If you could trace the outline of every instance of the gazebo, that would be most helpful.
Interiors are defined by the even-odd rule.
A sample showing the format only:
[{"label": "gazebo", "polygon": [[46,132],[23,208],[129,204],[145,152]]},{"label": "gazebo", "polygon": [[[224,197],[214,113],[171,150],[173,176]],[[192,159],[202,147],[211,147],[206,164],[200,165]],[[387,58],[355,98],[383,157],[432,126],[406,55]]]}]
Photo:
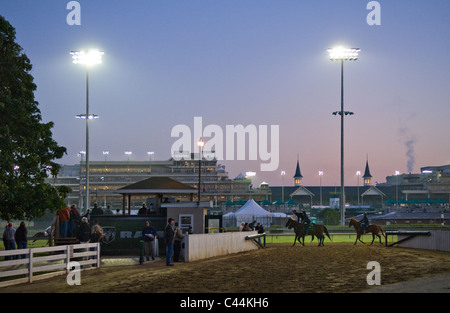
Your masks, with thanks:
[{"label": "gazebo", "polygon": [[155,210],[159,210],[160,206],[160,199],[165,195],[189,195],[192,203],[194,195],[197,193],[197,189],[167,177],[152,177],[147,179],[137,182],[119,189],[116,192],[123,195],[122,204],[122,212],[125,216],[126,199],[128,198],[128,215],[131,215],[131,196],[155,195]]}]

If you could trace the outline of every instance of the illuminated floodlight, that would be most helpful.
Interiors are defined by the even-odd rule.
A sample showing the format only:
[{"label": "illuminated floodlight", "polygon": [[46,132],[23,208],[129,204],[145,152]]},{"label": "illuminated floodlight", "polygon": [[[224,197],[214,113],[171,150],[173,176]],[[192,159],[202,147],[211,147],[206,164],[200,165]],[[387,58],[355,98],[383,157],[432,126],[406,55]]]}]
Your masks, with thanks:
[{"label": "illuminated floodlight", "polygon": [[333,60],[357,60],[358,58],[358,54],[360,50],[359,48],[352,48],[334,47],[336,48],[331,48],[327,50],[329,54],[330,59]]},{"label": "illuminated floodlight", "polygon": [[[89,120],[94,119],[98,119],[99,117],[98,115],[94,114],[89,114],[88,117]],[[86,114],[78,114],[80,115],[76,115],[76,118],[82,119],[86,119]]]},{"label": "illuminated floodlight", "polygon": [[248,171],[247,173],[246,171],[246,176],[249,177],[251,177],[256,176],[256,172],[252,171]]},{"label": "illuminated floodlight", "polygon": [[102,62],[102,56],[104,52],[96,50],[91,50],[87,52],[83,51],[71,51],[72,58],[74,64],[80,64],[88,66],[90,66],[103,63]]}]

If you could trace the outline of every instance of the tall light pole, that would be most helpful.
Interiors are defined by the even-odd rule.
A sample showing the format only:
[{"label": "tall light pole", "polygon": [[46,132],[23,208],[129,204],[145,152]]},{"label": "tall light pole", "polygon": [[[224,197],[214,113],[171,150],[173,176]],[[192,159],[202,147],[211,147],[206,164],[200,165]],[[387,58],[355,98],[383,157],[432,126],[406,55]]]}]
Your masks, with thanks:
[{"label": "tall light pole", "polygon": [[72,51],[71,53],[74,64],[80,64],[86,67],[86,114],[82,115],[78,115],[77,117],[86,119],[86,189],[85,208],[86,212],[89,208],[90,204],[89,185],[89,120],[93,118],[98,118],[98,116],[92,115],[89,114],[89,67],[98,64],[102,63],[102,56],[104,53],[97,50],[92,50],[88,52],[82,51]]},{"label": "tall light pole", "polygon": [[129,159],[131,154],[132,156],[132,151],[125,151],[125,155],[127,155],[127,172],[129,172]]},{"label": "tall light pole", "polygon": [[282,200],[284,203],[284,178],[285,174],[286,174],[284,170],[281,171],[282,185]]},{"label": "tall light pole", "polygon": [[[106,175],[103,175],[102,179],[104,183],[104,206],[106,209],[106,200],[107,194],[106,179]],[[103,150],[102,152],[105,157],[105,161],[104,166],[105,164],[105,174],[106,174],[107,170],[107,164],[106,166],[107,158],[108,154],[109,156],[109,151],[107,150]]]},{"label": "tall light pole", "polygon": [[397,169],[395,172],[396,180],[396,200],[397,210],[398,208],[398,188],[399,180],[398,175],[399,177],[400,173]]},{"label": "tall light pole", "polygon": [[320,205],[322,208],[322,181],[323,171],[319,171],[318,174],[319,174],[320,186]]},{"label": "tall light pole", "polygon": [[83,197],[83,193],[82,188],[83,188],[82,177],[82,165],[83,157],[86,153],[86,151],[83,151],[83,150],[78,153],[78,157],[80,157],[80,175],[79,196],[79,200],[78,207],[81,208],[83,204],[82,197]]},{"label": "tall light pole", "polygon": [[333,113],[334,115],[339,114],[341,117],[341,182],[341,196],[340,203],[341,221],[341,225],[345,225],[345,199],[344,176],[344,115],[353,115],[353,112],[348,112],[344,111],[344,61],[357,60],[360,49],[356,48],[346,48],[338,47],[336,48],[328,49],[329,56],[331,61],[337,60],[341,62],[341,110]]},{"label": "tall light pole", "polygon": [[361,175],[361,171],[358,170],[356,173],[357,177],[357,185],[358,201],[358,208],[360,205],[360,200],[359,185],[359,178]]},{"label": "tall light pole", "polygon": [[148,154],[150,159],[149,162],[150,166],[149,164],[149,172],[151,175],[151,167],[152,159],[152,155],[154,155],[154,152],[152,151],[147,151],[147,155]]},{"label": "tall light pole", "polygon": [[202,150],[204,146],[205,143],[203,139],[204,138],[200,138],[198,142],[199,152],[199,173],[198,189],[198,193],[197,206],[200,206],[201,186],[201,170],[202,154]]}]

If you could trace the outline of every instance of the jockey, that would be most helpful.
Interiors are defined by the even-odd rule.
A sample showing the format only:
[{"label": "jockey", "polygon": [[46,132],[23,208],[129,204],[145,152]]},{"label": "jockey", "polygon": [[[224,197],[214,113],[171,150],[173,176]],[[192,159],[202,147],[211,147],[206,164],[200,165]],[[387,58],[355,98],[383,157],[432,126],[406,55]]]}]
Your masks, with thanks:
[{"label": "jockey", "polygon": [[360,221],[363,233],[367,232],[366,231],[366,229],[369,225],[369,221],[366,212],[365,214],[364,212],[363,217]]},{"label": "jockey", "polygon": [[306,229],[308,229],[310,225],[310,220],[305,211],[303,211],[301,216],[302,224],[305,224],[306,225]]},{"label": "jockey", "polygon": [[291,217],[290,218],[291,220],[296,221],[297,221],[298,218],[296,210],[293,210],[293,213]]}]

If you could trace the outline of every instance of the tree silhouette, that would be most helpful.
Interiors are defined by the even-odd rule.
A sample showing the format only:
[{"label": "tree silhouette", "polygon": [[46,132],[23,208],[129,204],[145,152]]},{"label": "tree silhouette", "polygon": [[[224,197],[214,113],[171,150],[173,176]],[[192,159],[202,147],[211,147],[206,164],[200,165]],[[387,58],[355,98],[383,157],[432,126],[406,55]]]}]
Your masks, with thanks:
[{"label": "tree silhouette", "polygon": [[0,15],[0,218],[4,220],[17,219],[30,219],[43,216],[47,208],[53,211],[64,205],[64,201],[57,189],[43,181],[49,174],[54,175],[58,173],[60,166],[53,161],[62,157],[66,152],[66,148],[59,146],[52,138],[51,129],[54,123],[42,123],[41,113],[33,95],[36,88],[31,74],[32,66],[29,59],[22,51],[21,46],[16,43],[15,29],[11,25],[4,17]]}]

